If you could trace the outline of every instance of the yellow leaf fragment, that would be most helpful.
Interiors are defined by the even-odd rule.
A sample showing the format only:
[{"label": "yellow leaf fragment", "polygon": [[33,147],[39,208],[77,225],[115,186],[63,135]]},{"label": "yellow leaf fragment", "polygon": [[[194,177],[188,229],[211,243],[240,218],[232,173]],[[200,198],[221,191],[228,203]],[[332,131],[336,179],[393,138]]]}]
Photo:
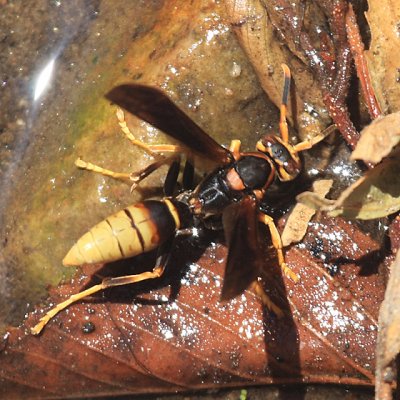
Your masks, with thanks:
[{"label": "yellow leaf fragment", "polygon": [[314,193],[308,191],[297,196],[297,201],[319,210],[327,211],[329,216],[342,216],[349,219],[372,219],[384,217],[394,213],[400,210],[400,163],[398,159],[394,158],[392,159],[387,159],[375,168],[369,171],[362,177],[344,191],[337,200],[333,200],[325,199]]},{"label": "yellow leaf fragment", "polygon": [[[283,246],[288,246],[291,244],[300,242],[306,233],[309,222],[317,210],[302,203],[297,203],[286,222],[285,227],[281,236]],[[328,179],[326,180],[320,180],[313,183],[313,193],[323,198],[328,193],[332,186],[333,182],[332,180]]]},{"label": "yellow leaf fragment", "polygon": [[364,220],[379,218],[392,214],[400,210],[400,164],[399,160],[393,159],[387,159],[386,161],[366,173],[365,175],[344,191],[336,202],[334,209],[327,213],[331,216],[336,216],[340,215],[352,219],[366,219]]}]

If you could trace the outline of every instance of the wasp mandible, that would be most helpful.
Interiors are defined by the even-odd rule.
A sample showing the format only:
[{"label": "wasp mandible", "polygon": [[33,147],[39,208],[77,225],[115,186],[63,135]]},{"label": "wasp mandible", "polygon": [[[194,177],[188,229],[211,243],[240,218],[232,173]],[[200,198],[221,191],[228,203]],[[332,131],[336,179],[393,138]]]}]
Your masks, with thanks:
[{"label": "wasp mandible", "polygon": [[[233,140],[228,150],[219,144],[207,134],[162,92],[155,88],[137,84],[128,84],[117,86],[106,95],[107,99],[164,132],[183,144],[187,151],[215,162],[218,166],[192,190],[191,186],[193,179],[193,165],[187,161],[183,173],[183,190],[178,195],[174,195],[175,188],[180,167],[180,158],[175,155],[161,158],[138,173],[130,175],[115,172],[78,160],[77,166],[116,178],[128,178],[136,184],[164,164],[170,164],[164,187],[165,197],[160,200],[148,200],[129,206],[107,218],[93,227],[76,242],[63,260],[64,266],[79,266],[85,264],[105,263],[135,256],[158,248],[157,262],[153,270],[134,275],[106,278],[100,283],[70,297],[47,312],[31,330],[32,334],[39,334],[46,324],[58,313],[73,303],[107,288],[158,278],[163,274],[175,239],[179,234],[190,232],[194,224],[213,225],[212,220],[220,219],[229,248],[221,296],[221,300],[226,301],[236,297],[251,285],[267,307],[278,315],[283,312],[269,298],[263,289],[260,279],[261,272],[264,267],[258,226],[260,222],[269,228],[273,245],[276,250],[278,263],[284,274],[297,282],[298,276],[286,265],[280,236],[273,219],[259,205],[276,176],[282,183],[296,178],[302,169],[299,153],[310,148],[324,138],[329,131],[325,131],[311,140],[307,140],[294,145],[290,143],[286,115],[290,84],[290,70],[286,65],[282,65],[284,73],[284,87],[280,112],[280,136],[266,135],[257,142],[255,152],[240,152],[240,140]],[[134,139],[134,143],[151,150],[176,151],[177,146],[148,146]],[[242,255],[246,255],[245,263]]]}]

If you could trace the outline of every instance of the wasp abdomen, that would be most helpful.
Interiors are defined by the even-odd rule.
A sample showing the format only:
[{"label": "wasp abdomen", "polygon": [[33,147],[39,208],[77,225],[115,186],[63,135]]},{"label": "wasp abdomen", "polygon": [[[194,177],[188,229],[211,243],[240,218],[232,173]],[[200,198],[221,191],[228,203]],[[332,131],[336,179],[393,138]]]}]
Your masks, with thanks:
[{"label": "wasp abdomen", "polygon": [[78,240],[63,259],[63,264],[67,266],[77,266],[85,264],[105,263],[131,257],[152,250],[160,245],[167,239],[171,237],[180,226],[180,219],[178,209],[168,198],[160,201],[150,200],[130,206],[110,216],[93,227]]}]

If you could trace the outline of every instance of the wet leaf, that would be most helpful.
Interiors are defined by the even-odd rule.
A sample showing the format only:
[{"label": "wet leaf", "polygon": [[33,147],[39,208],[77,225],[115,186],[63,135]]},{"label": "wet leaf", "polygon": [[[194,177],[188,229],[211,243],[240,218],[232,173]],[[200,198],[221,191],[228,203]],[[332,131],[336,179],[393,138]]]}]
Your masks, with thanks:
[{"label": "wet leaf", "polygon": [[[289,118],[295,121],[301,137],[312,136],[321,132],[330,122],[321,99],[321,92],[315,80],[309,70],[304,67],[304,58],[292,56],[289,49],[283,46],[274,26],[269,17],[266,9],[260,0],[249,0],[241,1],[225,0],[228,18],[234,29],[240,42],[256,72],[262,87],[274,104],[279,107],[281,103],[283,87],[282,63],[289,63],[296,90],[292,91],[288,112]],[[289,45],[293,51],[296,47],[293,41]]]},{"label": "wet leaf", "polygon": [[396,356],[400,353],[400,294],[399,290],[400,282],[400,252],[397,252],[396,258],[391,267],[391,272],[383,303],[382,303],[379,315],[379,325],[380,329],[378,337],[377,354],[376,385],[376,393],[377,399],[387,400],[392,399],[392,393],[393,385],[396,380],[397,373],[395,363]]},{"label": "wet leaf", "polygon": [[400,103],[398,79],[400,60],[400,49],[398,23],[400,19],[400,3],[396,0],[368,0],[368,9],[366,16],[371,34],[371,43],[369,49],[366,54],[368,65],[376,95],[385,112],[393,112],[400,109]]},{"label": "wet leaf", "polygon": [[400,247],[400,215],[396,215],[398,216],[393,220],[389,226],[389,230],[388,235],[390,239],[391,245],[391,249],[393,253],[397,253],[396,252]]},{"label": "wet leaf", "polygon": [[[309,222],[315,213],[315,208],[301,203],[297,203],[290,214],[286,222],[284,230],[281,235],[282,243],[284,247],[288,246],[293,243],[297,243],[302,240],[306,232]],[[333,182],[332,180],[320,180],[313,183],[313,193],[323,198],[328,193],[332,186]]]},{"label": "wet leaf", "polygon": [[369,125],[362,130],[360,139],[356,147],[351,156],[351,160],[362,160],[368,163],[378,164],[384,157],[389,156],[392,151],[400,142],[400,111],[375,120]]},{"label": "wet leaf", "polygon": [[[40,309],[26,321],[26,326],[12,331],[2,346],[0,356],[0,397],[9,399],[82,397],[180,391],[190,388],[215,388],[276,383],[310,382],[373,385],[374,357],[378,306],[383,296],[384,282],[379,274],[359,274],[360,269],[376,268],[378,261],[372,255],[380,250],[380,245],[346,221],[324,217],[310,224],[310,228],[301,246],[294,246],[287,254],[288,265],[301,277],[298,285],[282,277],[279,270],[265,285],[272,299],[279,298],[287,315],[279,320],[262,308],[254,294],[248,292],[224,305],[219,300],[226,249],[221,246],[212,246],[198,262],[192,263],[179,274],[179,259],[194,251],[186,244],[179,248],[171,261],[171,274],[160,288],[146,285],[109,290],[95,300],[75,304],[52,320],[38,338],[25,333],[44,311]],[[50,302],[57,302],[89,284],[90,278],[85,276],[55,290]],[[341,272],[332,277],[326,268],[341,266]],[[176,297],[170,291],[167,282],[175,289]],[[144,261],[129,262],[139,267]],[[97,269],[91,268],[86,271],[92,274]],[[274,266],[268,265],[271,274]]]},{"label": "wet leaf", "polygon": [[369,171],[343,192],[337,200],[331,200],[323,198],[312,192],[305,192],[296,197],[298,201],[313,208],[328,212],[329,216],[341,216],[352,219],[372,219],[384,217],[394,213],[400,210],[400,164],[397,159],[387,159],[386,161]]},{"label": "wet leaf", "polygon": [[[277,105],[276,91],[273,87],[277,79],[276,73],[278,65],[285,59],[295,76],[296,92],[296,99],[293,110],[297,110],[299,115],[294,111],[292,117],[302,130],[303,123],[301,114],[310,114],[305,120],[316,120],[320,127],[328,122],[327,111],[348,144],[353,148],[357,142],[359,134],[351,121],[346,103],[351,73],[351,55],[345,24],[348,5],[345,0],[331,1],[323,0],[316,2],[291,2],[287,0],[249,0],[241,1],[225,0],[231,23],[237,28],[238,36],[256,70],[265,91]],[[315,112],[319,114],[318,118],[314,118]],[[316,125],[312,121],[310,125]],[[320,103],[322,99],[324,106]]]}]

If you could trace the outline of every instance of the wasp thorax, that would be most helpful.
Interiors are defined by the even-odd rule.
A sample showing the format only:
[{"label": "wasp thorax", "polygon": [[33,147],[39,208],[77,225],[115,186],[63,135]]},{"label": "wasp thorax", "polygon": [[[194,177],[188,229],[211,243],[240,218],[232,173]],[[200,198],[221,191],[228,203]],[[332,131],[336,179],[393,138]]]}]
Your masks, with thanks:
[{"label": "wasp thorax", "polygon": [[198,198],[192,197],[189,201],[189,207],[191,212],[195,215],[200,215],[202,212],[202,203]]}]

